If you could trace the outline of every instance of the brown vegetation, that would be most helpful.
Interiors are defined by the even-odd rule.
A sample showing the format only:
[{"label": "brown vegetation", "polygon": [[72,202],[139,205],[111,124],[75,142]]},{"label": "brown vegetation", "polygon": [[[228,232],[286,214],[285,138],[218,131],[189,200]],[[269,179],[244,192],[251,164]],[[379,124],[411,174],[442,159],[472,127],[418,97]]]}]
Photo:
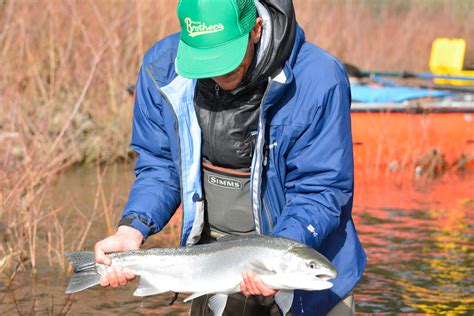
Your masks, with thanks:
[{"label": "brown vegetation", "polygon": [[307,39],[316,43],[344,61],[355,65],[363,69],[372,69],[396,71],[429,71],[428,66],[432,41],[437,37],[464,38],[467,42],[467,50],[465,60],[466,67],[474,64],[474,2],[461,0],[392,0],[388,1],[364,0],[308,1],[301,0],[294,1],[298,19],[305,30]]},{"label": "brown vegetation", "polygon": [[[39,229],[46,240],[50,265],[65,267],[62,254],[64,250],[81,247],[94,219],[85,217],[79,208],[71,215],[78,223],[75,233],[76,237],[66,244],[61,217],[65,215],[62,209],[48,209],[41,204],[50,185],[58,173],[75,164],[87,162],[111,162],[130,157],[129,140],[130,136],[133,99],[126,90],[127,85],[135,82],[141,60],[147,48],[164,35],[177,31],[179,26],[175,16],[176,1],[163,0],[129,1],[112,0],[108,1],[28,1],[0,0],[0,179],[2,186],[0,193],[0,270],[13,274],[13,267],[22,262],[35,271],[37,264]],[[305,30],[308,38],[337,56],[362,68],[422,71],[427,70],[431,41],[438,36],[474,38],[474,6],[472,2],[459,0],[417,1],[316,1],[296,0],[295,4],[298,20]],[[103,216],[107,231],[112,231],[115,224],[112,199],[107,200],[99,184],[94,212]],[[469,50],[473,56],[473,44],[469,43]],[[102,172],[98,169],[98,180]]]}]

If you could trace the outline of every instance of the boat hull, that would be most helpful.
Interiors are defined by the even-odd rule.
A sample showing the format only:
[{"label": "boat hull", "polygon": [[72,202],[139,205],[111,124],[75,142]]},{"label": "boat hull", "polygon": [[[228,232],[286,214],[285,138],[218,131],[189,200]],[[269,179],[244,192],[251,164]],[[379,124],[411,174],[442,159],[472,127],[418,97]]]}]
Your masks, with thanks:
[{"label": "boat hull", "polygon": [[427,111],[393,110],[371,107],[364,110],[360,105],[352,111],[352,120],[355,168],[361,174],[387,174],[408,171],[418,174],[429,168],[438,168],[437,172],[443,172],[453,169],[474,169],[474,106],[450,111]]}]

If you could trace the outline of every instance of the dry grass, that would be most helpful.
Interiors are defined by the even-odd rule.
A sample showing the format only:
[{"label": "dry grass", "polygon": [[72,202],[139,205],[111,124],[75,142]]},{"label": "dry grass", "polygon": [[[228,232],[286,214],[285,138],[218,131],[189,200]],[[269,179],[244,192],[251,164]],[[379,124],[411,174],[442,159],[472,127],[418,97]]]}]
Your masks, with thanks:
[{"label": "dry grass", "polygon": [[[78,236],[67,244],[63,225],[65,212],[62,208],[52,209],[43,206],[42,202],[57,174],[74,164],[86,162],[110,162],[131,157],[129,146],[133,99],[126,90],[127,84],[134,84],[144,51],[160,38],[179,29],[175,14],[176,1],[162,0],[125,1],[109,0],[96,1],[54,0],[0,0],[0,180],[2,184],[0,195],[0,271],[9,271],[20,262],[22,268],[36,269],[38,252],[46,253],[50,266],[58,263],[63,269],[65,265],[62,253],[67,249],[80,248],[91,228],[93,217],[87,217],[79,207],[72,215],[77,222],[76,230],[67,232]],[[296,0],[295,5],[299,22],[305,29],[307,38],[344,60],[364,68],[421,71],[426,70],[431,41],[438,36],[474,38],[474,4],[470,1],[455,0],[383,1],[322,1]],[[108,200],[100,182],[102,171],[98,169],[99,182],[94,213],[104,219],[106,231],[113,232],[116,221],[112,210],[115,198],[113,194]],[[42,235],[47,243],[46,251],[38,245]],[[172,234],[179,234],[178,224],[174,223],[170,229]],[[474,62],[471,42],[469,62]]]},{"label": "dry grass", "polygon": [[[22,267],[36,271],[38,251],[48,255],[49,263],[65,267],[63,256],[65,248],[80,248],[91,224],[80,209],[76,209],[73,220],[78,222],[76,233],[79,239],[65,246],[63,223],[64,211],[60,209],[49,209],[42,204],[49,186],[59,172],[76,163],[97,161],[103,162],[129,158],[130,152],[128,148],[133,99],[126,91],[127,83],[133,83],[144,51],[144,37],[151,29],[143,27],[143,19],[149,19],[149,12],[159,15],[166,11],[151,10],[158,4],[165,10],[172,7],[171,3],[162,2],[74,1],[0,1],[0,62],[1,66],[0,89],[0,146],[0,179],[3,183],[0,198],[0,233],[2,240],[0,248],[0,272],[12,267],[14,263],[21,262]],[[107,201],[99,180],[94,212],[104,215],[108,232],[112,231],[116,221],[110,211],[114,195]],[[153,30],[158,35],[167,23],[167,19],[158,19]],[[46,235],[47,251],[39,248],[39,241]]]},{"label": "dry grass", "polygon": [[340,59],[358,66],[363,69],[373,69],[399,71],[429,71],[428,64],[432,41],[438,37],[458,37],[466,39],[468,46],[465,61],[465,65],[474,65],[474,2],[467,0],[392,0],[388,1],[366,0],[340,0],[328,1],[320,0],[316,1],[294,0],[299,23],[304,27],[307,39],[326,49]]},{"label": "dry grass", "polygon": [[[0,153],[0,159],[9,163],[5,168],[10,169],[28,159],[36,159],[29,155],[30,147],[35,145],[39,156],[56,156],[62,153],[64,160],[73,162],[108,161],[129,158],[130,152],[128,148],[133,99],[126,91],[127,85],[135,82],[141,59],[146,49],[163,36],[178,30],[175,9],[176,1],[44,1],[22,1],[0,0],[0,64],[2,75],[0,79],[1,102],[0,115],[2,122],[0,140],[9,149]],[[423,71],[427,70],[431,41],[438,36],[474,38],[474,2],[460,0],[376,1],[372,0],[344,1],[321,1],[295,0],[298,20],[305,30],[307,38],[344,60],[365,69],[374,69]],[[467,63],[474,63],[474,44],[468,43]]]}]

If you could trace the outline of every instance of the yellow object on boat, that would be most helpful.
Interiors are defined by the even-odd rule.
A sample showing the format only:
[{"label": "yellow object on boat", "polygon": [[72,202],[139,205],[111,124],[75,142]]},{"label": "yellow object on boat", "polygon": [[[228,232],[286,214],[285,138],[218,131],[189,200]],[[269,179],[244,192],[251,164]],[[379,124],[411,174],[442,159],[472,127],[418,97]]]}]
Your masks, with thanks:
[{"label": "yellow object on boat", "polygon": [[[436,75],[445,75],[469,77],[474,77],[474,70],[463,70],[466,47],[466,40],[459,38],[438,38],[433,42],[432,46],[429,65],[431,72]],[[433,81],[437,84],[454,85],[474,85],[474,81],[447,79],[436,79]]]}]

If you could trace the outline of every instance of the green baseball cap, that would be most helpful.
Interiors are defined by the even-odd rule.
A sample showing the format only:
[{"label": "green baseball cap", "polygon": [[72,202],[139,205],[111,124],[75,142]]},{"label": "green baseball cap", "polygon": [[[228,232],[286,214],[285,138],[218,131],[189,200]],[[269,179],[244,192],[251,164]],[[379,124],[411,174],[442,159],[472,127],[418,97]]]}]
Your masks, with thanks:
[{"label": "green baseball cap", "polygon": [[244,58],[249,38],[249,34],[255,23],[257,15],[254,0],[180,0],[177,9],[181,30],[176,61],[176,70],[182,76],[188,78],[208,78],[223,75],[232,71],[238,67]]}]

